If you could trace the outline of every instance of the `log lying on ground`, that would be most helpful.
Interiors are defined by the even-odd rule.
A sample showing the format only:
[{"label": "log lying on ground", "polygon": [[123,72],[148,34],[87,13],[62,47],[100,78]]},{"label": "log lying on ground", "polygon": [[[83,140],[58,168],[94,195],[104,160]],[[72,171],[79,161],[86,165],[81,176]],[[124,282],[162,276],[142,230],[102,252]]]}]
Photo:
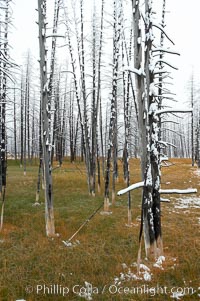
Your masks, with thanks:
[{"label": "log lying on ground", "polygon": [[[161,194],[188,194],[197,193],[197,189],[191,188],[189,189],[160,189],[159,192]],[[118,191],[117,195],[119,196],[124,194],[132,190],[134,190],[138,188],[140,188],[144,186],[144,181],[133,184],[126,188],[119,191]]]},{"label": "log lying on ground", "polygon": [[197,189],[189,188],[191,189],[182,189],[184,190],[180,189],[161,189],[159,190],[160,194],[188,194],[197,193]]},{"label": "log lying on ground", "polygon": [[143,187],[144,186],[144,182],[142,182],[144,181],[133,184],[126,188],[119,191],[118,191],[117,195],[120,196],[118,195],[122,195],[132,190]]}]

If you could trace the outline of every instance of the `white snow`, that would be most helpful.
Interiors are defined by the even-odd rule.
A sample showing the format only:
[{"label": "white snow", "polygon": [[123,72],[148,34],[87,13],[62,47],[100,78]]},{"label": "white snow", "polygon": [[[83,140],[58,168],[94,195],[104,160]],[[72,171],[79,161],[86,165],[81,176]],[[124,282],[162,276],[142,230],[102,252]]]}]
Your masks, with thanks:
[{"label": "white snow", "polygon": [[142,182],[144,181],[133,184],[126,188],[119,191],[118,191],[117,195],[120,196],[118,195],[122,195],[130,191],[144,186],[144,182]]},{"label": "white snow", "polygon": [[151,281],[151,274],[146,271],[145,271],[143,275],[144,280],[147,281]]},{"label": "white snow", "polygon": [[145,75],[144,72],[144,70],[142,68],[138,69],[128,66],[125,66],[123,71],[130,71],[128,72],[136,73],[138,75]]},{"label": "white snow", "polygon": [[[130,268],[129,269],[125,263],[122,264],[122,265],[124,269],[127,269],[127,272],[120,273],[120,275],[119,277],[115,277],[114,280],[115,285],[119,285],[123,282],[127,281],[136,280],[147,281],[151,281],[152,277],[152,273],[151,275],[150,270],[146,265],[142,264],[140,264],[139,273],[139,275],[133,273]],[[134,267],[137,267],[137,263],[134,263],[130,266]]]},{"label": "white snow", "polygon": [[164,270],[164,268],[162,266],[163,261],[165,261],[165,257],[163,256],[159,256],[159,257],[156,262],[156,264],[155,262],[153,266],[162,270]]},{"label": "white snow", "polygon": [[149,108],[149,115],[150,115],[156,112],[157,110],[157,104],[154,102],[153,104],[152,102]]},{"label": "white snow", "polygon": [[146,181],[146,186],[151,186],[152,184],[152,178],[151,165],[148,166]]},{"label": "white snow", "polygon": [[160,198],[160,201],[163,202],[168,202],[169,204],[170,200],[165,198]]},{"label": "white snow", "polygon": [[137,42],[139,44],[141,44],[142,40],[142,38],[140,37],[138,37]]},{"label": "white snow", "polygon": [[149,89],[149,95],[151,96],[152,95],[156,95],[156,90],[155,83],[154,82],[150,84]]},{"label": "white snow", "polygon": [[181,296],[182,297],[185,295],[183,293],[177,292],[173,292],[171,296],[170,297],[177,300],[181,300]]},{"label": "white snow", "polygon": [[141,264],[140,265],[140,269],[144,270],[145,271],[150,272],[150,271],[149,267],[145,266],[147,265]]},{"label": "white snow", "polygon": [[[164,161],[168,161],[169,159],[169,158],[165,156],[166,157],[160,157],[160,162]],[[160,141],[159,140],[159,142],[160,142]]]},{"label": "white snow", "polygon": [[175,206],[176,209],[181,209],[196,208],[200,208],[200,198],[178,198],[177,200],[176,198],[177,204]]},{"label": "white snow", "polygon": [[189,188],[191,189],[181,189],[183,190],[179,189],[161,189],[159,190],[160,194],[186,194],[197,193],[197,189]]},{"label": "white snow", "polygon": [[84,292],[80,292],[79,295],[81,297],[86,299],[87,300],[92,300],[92,284],[88,283],[90,282],[85,281],[85,290],[82,291]]}]

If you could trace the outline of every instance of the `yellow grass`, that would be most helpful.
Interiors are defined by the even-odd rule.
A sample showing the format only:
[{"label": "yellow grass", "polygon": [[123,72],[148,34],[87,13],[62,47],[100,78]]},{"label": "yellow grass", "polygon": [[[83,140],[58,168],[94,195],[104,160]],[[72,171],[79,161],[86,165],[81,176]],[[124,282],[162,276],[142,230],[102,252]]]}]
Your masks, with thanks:
[{"label": "yellow grass", "polygon": [[[154,268],[153,264],[143,260],[144,264],[151,268],[153,274],[151,282],[139,281],[122,281],[117,292],[109,291],[109,287],[113,288],[114,278],[119,277],[122,272],[126,274],[127,270],[122,267],[123,262],[136,274],[136,267],[130,265],[137,260],[141,194],[140,188],[132,193],[132,215],[133,227],[127,227],[128,218],[127,203],[127,196],[117,197],[115,206],[110,207],[113,215],[105,216],[98,212],[95,216],[79,233],[72,242],[79,240],[80,244],[66,248],[61,240],[67,240],[103,201],[103,185],[101,194],[97,194],[95,198],[88,195],[84,163],[71,164],[67,160],[62,167],[54,171],[54,200],[56,232],[60,233],[60,237],[52,240],[45,237],[44,206],[43,190],[40,194],[41,206],[34,206],[37,174],[37,166],[30,166],[27,170],[27,175],[23,176],[23,170],[16,166],[10,164],[8,171],[8,179],[7,196],[5,208],[5,221],[3,231],[0,235],[0,301],[14,301],[18,299],[23,299],[27,301],[48,300],[85,300],[72,291],[85,287],[85,280],[93,285],[93,300],[126,300],[164,300],[172,300],[170,290],[174,287],[181,289],[191,287],[195,289],[199,287],[200,266],[199,255],[200,246],[198,218],[199,214],[199,208],[176,209],[177,198],[186,196],[170,195],[171,203],[162,203],[162,224],[164,249],[166,260],[163,265],[164,270]],[[193,187],[199,188],[200,182],[198,176],[195,172],[196,168],[191,168],[191,161],[186,159],[175,159],[171,161],[176,165],[162,169],[162,188],[184,188]],[[140,169],[138,160],[134,159],[131,162],[131,184],[140,181]],[[122,163],[120,163],[120,175],[117,190],[125,187],[122,175]],[[167,294],[162,294],[160,290],[154,297],[150,288],[162,288],[167,287]],[[183,296],[185,300],[199,300],[197,294]],[[147,290],[133,294],[133,288],[141,289],[142,288]],[[70,290],[66,296],[61,296],[64,288]],[[58,294],[52,289],[57,285],[60,290]],[[121,292],[124,288],[131,293]],[[141,254],[144,260],[144,246]],[[199,193],[194,197],[199,197]],[[42,287],[41,291],[36,291]]]}]

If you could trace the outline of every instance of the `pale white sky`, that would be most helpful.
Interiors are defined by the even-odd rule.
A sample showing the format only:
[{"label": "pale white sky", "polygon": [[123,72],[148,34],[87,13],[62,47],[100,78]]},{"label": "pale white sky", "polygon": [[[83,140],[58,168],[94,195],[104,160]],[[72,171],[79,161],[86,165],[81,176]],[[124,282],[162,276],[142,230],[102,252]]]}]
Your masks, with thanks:
[{"label": "pale white sky", "polygon": [[[173,60],[180,71],[176,71],[174,77],[174,90],[177,94],[177,98],[180,99],[185,98],[185,89],[188,80],[191,74],[192,66],[194,66],[194,71],[196,75],[196,80],[200,81],[200,62],[199,58],[200,48],[199,25],[200,0],[192,0],[188,1],[178,0],[166,0],[166,10],[171,12],[167,14],[166,20],[167,24],[167,32],[176,45],[174,48],[182,55],[179,57],[175,57]],[[13,28],[10,37],[10,42],[13,48],[13,56],[18,62],[22,62],[21,56],[26,53],[29,48],[36,59],[39,57],[38,52],[38,28],[36,23],[37,19],[37,11],[35,10],[37,6],[37,0],[16,0],[13,6],[13,23],[16,29]],[[161,0],[154,0],[155,6],[161,2]],[[53,0],[47,0],[47,4],[52,5]]]},{"label": "pale white sky", "polygon": [[200,1],[198,0],[182,1],[184,0],[167,0],[167,10],[169,7],[170,13],[167,14],[167,25],[170,36],[176,44],[175,48],[178,50],[181,56],[175,58],[175,63],[179,70],[174,73],[177,95],[179,99],[182,97],[186,99],[186,89],[188,84],[187,82],[190,77],[192,72],[192,67],[194,70],[196,81],[200,82],[200,62],[199,58],[200,48],[199,23]]},{"label": "pale white sky", "polygon": [[14,3],[12,4],[13,12],[13,24],[16,28],[12,28],[12,32],[10,35],[10,43],[13,48],[13,56],[16,61],[21,63],[21,59],[22,55],[26,53],[29,48],[35,52],[35,48],[37,51],[37,53],[33,53],[37,58],[38,54],[38,27],[36,23],[38,14],[36,10],[37,6],[37,0],[14,0]]}]

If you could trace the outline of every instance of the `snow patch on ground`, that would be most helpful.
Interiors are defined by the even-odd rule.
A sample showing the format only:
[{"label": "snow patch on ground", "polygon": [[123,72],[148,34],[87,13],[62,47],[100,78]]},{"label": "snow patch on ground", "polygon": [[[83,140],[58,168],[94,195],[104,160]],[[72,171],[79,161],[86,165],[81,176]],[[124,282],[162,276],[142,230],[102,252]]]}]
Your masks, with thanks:
[{"label": "snow patch on ground", "polygon": [[163,256],[159,256],[159,257],[156,262],[156,264],[155,262],[153,266],[162,270],[164,270],[163,265],[162,267],[162,263],[165,261],[165,257]]},{"label": "snow patch on ground", "polygon": [[197,198],[193,197],[195,198],[189,197],[191,198],[176,198],[176,203],[174,207],[176,209],[181,209],[196,208],[200,208],[200,198]]},{"label": "snow patch on ground", "polygon": [[85,281],[85,290],[82,291],[84,292],[80,292],[79,295],[81,297],[89,301],[92,300],[92,295],[93,289],[92,284],[89,284],[91,283]]},{"label": "snow patch on ground", "polygon": [[182,297],[185,295],[183,293],[177,292],[173,292],[171,296],[170,297],[177,300],[181,300],[181,296]]},{"label": "snow patch on ground", "polygon": [[[150,268],[143,264],[140,264],[139,269],[139,273],[133,273],[129,267],[124,263],[123,262],[122,267],[124,271],[120,273],[120,276],[114,278],[114,284],[117,285],[121,285],[122,282],[128,282],[132,280],[137,280],[146,281],[148,282],[152,280],[153,273],[152,275]],[[130,266],[133,267],[137,267],[137,263],[134,263]]]}]

